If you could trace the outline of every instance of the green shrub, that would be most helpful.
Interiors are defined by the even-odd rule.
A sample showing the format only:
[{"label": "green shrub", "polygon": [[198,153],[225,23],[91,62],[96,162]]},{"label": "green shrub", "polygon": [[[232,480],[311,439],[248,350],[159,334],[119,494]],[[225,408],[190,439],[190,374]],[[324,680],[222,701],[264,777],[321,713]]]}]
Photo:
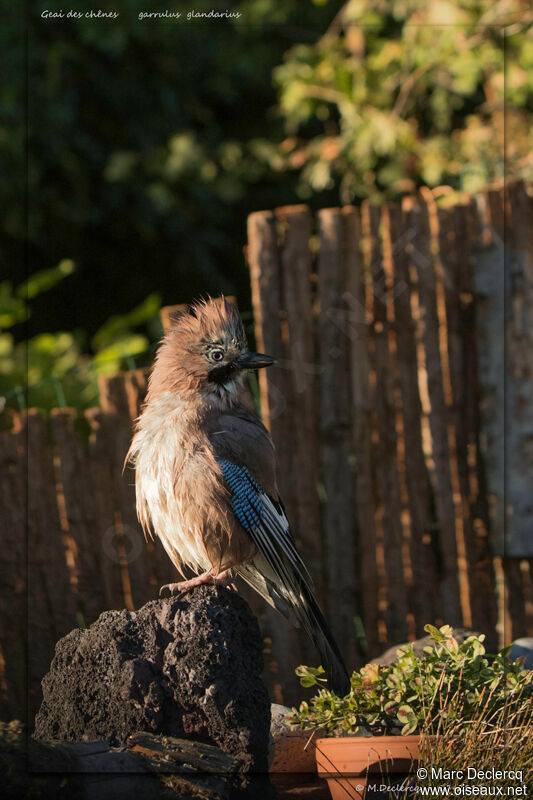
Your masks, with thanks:
[{"label": "green shrub", "polygon": [[[27,334],[31,330],[32,300],[54,288],[75,272],[76,267],[72,259],[63,259],[56,267],[35,272],[23,283],[15,288],[9,281],[0,283],[0,412],[5,408],[21,410],[27,407],[36,407],[45,412],[57,406],[71,406],[79,410],[98,404],[98,375],[115,373],[121,370],[144,366],[152,360],[156,341],[163,331],[159,318],[160,296],[154,292],[128,313],[113,316],[97,330],[90,343],[90,351],[82,330],[41,332],[18,341],[10,329],[29,320]],[[10,419],[6,418],[3,422],[10,426]]]},{"label": "green shrub", "polygon": [[[307,730],[320,730],[331,736],[410,734],[417,732],[436,733],[445,721],[458,721],[460,728],[481,716],[488,719],[511,712],[519,722],[532,720],[533,689],[532,672],[525,669],[521,661],[513,662],[508,659],[506,648],[493,657],[487,656],[483,644],[484,636],[470,636],[460,645],[454,637],[451,626],[436,628],[428,624],[425,628],[436,644],[425,647],[422,655],[416,656],[411,644],[398,648],[398,660],[389,666],[369,664],[352,674],[350,693],[340,698],[326,688],[320,688],[310,702],[302,702],[298,710],[294,709],[288,720],[291,725]],[[300,666],[295,670],[305,688],[325,682],[323,669]]]}]

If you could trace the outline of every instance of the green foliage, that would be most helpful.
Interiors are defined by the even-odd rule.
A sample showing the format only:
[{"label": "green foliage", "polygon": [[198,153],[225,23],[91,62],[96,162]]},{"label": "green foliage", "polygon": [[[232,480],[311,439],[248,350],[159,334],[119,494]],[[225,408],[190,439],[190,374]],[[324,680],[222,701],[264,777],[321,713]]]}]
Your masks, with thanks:
[{"label": "green foliage", "polygon": [[[0,272],[11,279],[0,284],[0,326],[11,333],[2,337],[2,387],[12,404],[27,355],[40,367],[34,376],[49,383],[34,399],[41,408],[61,399],[56,380],[67,381],[66,401],[84,404],[95,397],[95,372],[126,365],[154,343],[159,332],[143,300],[157,293],[165,304],[184,302],[204,292],[237,294],[241,309],[250,308],[248,273],[242,255],[247,213],[305,199],[317,208],[362,197],[396,196],[424,182],[432,186],[445,182],[468,192],[503,174],[503,102],[505,89],[506,177],[531,175],[529,135],[533,74],[533,49],[526,5],[518,0],[495,4],[485,0],[401,0],[393,3],[369,0],[286,0],[240,0],[232,6],[243,18],[215,24],[137,20],[146,7],[140,0],[118,0],[112,6],[121,16],[116,23],[86,20],[41,20],[40,11],[62,9],[61,0],[37,1],[25,14],[13,3],[0,35],[6,79],[0,89],[0,128],[3,214],[0,226]],[[93,377],[68,385],[77,370],[82,376],[86,365]],[[79,365],[60,374],[54,367],[72,359]],[[189,10],[188,4],[173,0],[168,10]],[[198,0],[196,11],[211,10],[210,0]],[[128,320],[130,309],[140,309],[141,321]],[[26,283],[25,269],[29,262],[33,274]],[[11,364],[14,378],[5,377]]]},{"label": "green foliage", "polygon": [[484,0],[408,0],[391,3],[376,3],[372,0],[348,0],[326,33],[314,44],[294,46],[274,73],[288,136],[282,148],[286,168],[298,170],[300,196],[307,197],[322,190],[339,186],[343,203],[359,197],[393,197],[413,190],[422,183],[433,187],[445,182],[460,190],[475,191],[504,175],[504,110],[506,177],[532,177],[533,165],[529,143],[533,90],[531,16],[526,6],[518,0],[503,4]]},{"label": "green foliage", "polygon": [[[472,765],[482,773],[496,775],[490,782],[491,787],[500,786],[508,790],[509,784],[507,776],[511,774],[522,774],[522,779],[516,783],[528,786],[533,778],[533,738],[531,734],[533,719],[533,695],[530,682],[526,678],[532,674],[522,671],[515,684],[512,674],[501,675],[497,685],[484,694],[478,705],[472,709],[467,692],[463,691],[461,685],[449,693],[445,691],[441,697],[441,706],[453,709],[454,714],[443,714],[438,706],[423,722],[420,741],[420,762],[428,769],[426,778],[417,782],[422,786],[438,786],[444,783],[449,787],[464,786],[463,776]],[[494,694],[499,692],[500,685],[512,686],[512,691],[504,694],[500,701],[493,702]],[[440,770],[447,771],[451,778],[443,778]]]},{"label": "green foliage", "polygon": [[160,297],[153,293],[141,304],[126,314],[113,316],[96,332],[92,342],[93,355],[83,352],[84,338],[81,332],[68,332],[64,331],[40,333],[18,342],[8,329],[31,318],[32,301],[41,294],[48,291],[74,272],[75,266],[71,260],[65,259],[55,267],[34,273],[21,285],[14,289],[8,281],[0,285],[0,319],[3,330],[0,334],[0,410],[7,406],[13,408],[37,407],[44,410],[67,405],[80,409],[98,403],[97,376],[102,373],[111,373],[141,365],[144,356],[151,357],[151,341],[160,337],[162,329],[159,319]]},{"label": "green foliage", "polygon": [[82,355],[80,346],[73,334],[66,332],[39,334],[24,342],[16,343],[11,333],[0,333],[0,393],[3,401],[2,406],[20,409],[27,407],[37,407],[45,411],[58,406],[73,406],[81,409],[97,403],[98,398],[97,379],[96,373],[92,368],[90,356]]},{"label": "green foliage", "polygon": [[14,295],[11,283],[6,280],[0,284],[0,329],[7,329],[20,322],[24,322],[27,318],[27,307],[23,298]]},{"label": "green foliage", "polygon": [[44,269],[33,274],[18,288],[16,293],[18,297],[24,298],[28,301],[36,297],[43,292],[47,291],[55,286],[59,283],[66,277],[74,273],[75,269],[75,263],[70,259],[62,259],[56,267],[48,269]]},{"label": "green foliage", "polygon": [[[78,267],[71,281],[45,300],[39,295],[32,314],[34,332],[81,329],[89,341],[112,314],[124,314],[157,291],[165,304],[187,302],[204,292],[237,294],[241,309],[249,308],[249,279],[242,253],[247,212],[295,200],[292,176],[271,169],[269,144],[282,139],[282,121],[271,111],[277,101],[271,73],[289,45],[301,37],[315,39],[324,28],[333,9],[309,4],[303,23],[300,0],[239,0],[231,8],[242,13],[241,20],[206,22],[139,20],[137,15],[148,8],[141,0],[117,0],[108,7],[121,14],[116,21],[42,20],[41,10],[68,12],[60,0],[37,0],[24,15],[15,3],[0,34],[6,79],[0,89],[2,193],[0,272],[17,285],[23,281],[26,259],[38,273],[70,253]],[[168,10],[190,11],[190,3],[172,0]],[[197,0],[195,11],[210,11],[210,0]],[[28,213],[21,202],[27,181]],[[25,88],[26,65],[30,76]]]},{"label": "green foliage", "polygon": [[[460,718],[461,724],[478,717],[481,709],[487,718],[506,708],[517,694],[533,698],[533,672],[524,669],[523,664],[509,661],[505,649],[492,658],[486,656],[482,636],[469,636],[461,645],[454,639],[451,626],[436,628],[427,624],[426,629],[436,645],[425,647],[423,655],[416,657],[411,644],[398,649],[396,662],[389,666],[368,665],[352,674],[350,693],[342,698],[322,687],[310,702],[302,702],[288,719],[292,726],[311,730],[320,729],[329,735],[344,736],[359,733],[375,735],[397,733],[404,735],[423,729],[430,733],[437,729],[442,719]],[[296,671],[303,686],[310,687],[325,682],[323,669],[300,666]]]}]

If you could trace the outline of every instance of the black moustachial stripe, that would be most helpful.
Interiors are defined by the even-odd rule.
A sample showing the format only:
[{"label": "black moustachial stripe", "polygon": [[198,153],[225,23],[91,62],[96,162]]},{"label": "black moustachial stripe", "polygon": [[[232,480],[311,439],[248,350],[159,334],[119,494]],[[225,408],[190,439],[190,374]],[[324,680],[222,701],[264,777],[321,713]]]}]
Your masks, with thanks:
[{"label": "black moustachial stripe", "polygon": [[225,364],[214,367],[208,372],[208,380],[213,383],[220,385],[227,383],[232,377],[236,369],[235,365],[232,363]]}]

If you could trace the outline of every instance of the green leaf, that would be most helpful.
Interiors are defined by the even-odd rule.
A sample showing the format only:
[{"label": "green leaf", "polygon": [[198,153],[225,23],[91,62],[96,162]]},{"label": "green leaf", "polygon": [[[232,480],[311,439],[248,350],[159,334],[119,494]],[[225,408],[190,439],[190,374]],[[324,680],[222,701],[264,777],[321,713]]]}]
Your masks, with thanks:
[{"label": "green leaf", "polygon": [[[421,729],[451,724],[458,725],[465,731],[470,729],[468,724],[485,713],[493,719],[513,702],[522,686],[532,686],[533,674],[503,656],[497,656],[491,661],[481,657],[478,652],[483,647],[478,637],[471,637],[466,649],[458,648],[449,626],[443,626],[438,633],[445,641],[416,656],[400,651],[399,659],[388,667],[376,668],[369,664],[351,675],[351,692],[346,698],[339,698],[326,688],[319,689],[309,706],[301,706],[300,711],[294,718],[301,728],[310,730],[323,725],[332,735],[342,735],[364,728],[374,735],[397,733],[400,728],[404,736]],[[304,685],[314,685],[320,678],[321,668],[300,667],[296,670]]]},{"label": "green leaf", "polygon": [[409,735],[415,732],[417,728],[418,724],[415,718],[404,725],[401,730],[401,735],[404,736]]},{"label": "green leaf", "polygon": [[410,720],[414,713],[412,707],[406,704],[404,704],[398,707],[397,714],[397,718],[400,723],[405,723]]},{"label": "green leaf", "polygon": [[440,643],[445,641],[445,636],[441,632],[441,631],[434,626],[430,624],[425,624],[424,629],[431,637],[435,641]]},{"label": "green leaf", "polygon": [[105,324],[101,326],[92,339],[92,345],[95,350],[100,351],[112,346],[118,338],[123,338],[130,334],[133,328],[157,317],[161,304],[160,296],[156,293],[150,295],[140,304],[131,311],[125,314],[112,316]]},{"label": "green leaf", "polygon": [[0,329],[5,330],[20,322],[24,322],[28,317],[28,310],[24,300],[13,295],[12,290],[12,286],[8,281],[0,283]]},{"label": "green leaf", "polygon": [[110,374],[114,372],[120,371],[123,359],[144,353],[148,347],[148,341],[146,337],[138,334],[126,334],[116,340],[107,347],[103,349],[95,355],[93,363],[97,372],[103,374]]},{"label": "green leaf", "polygon": [[21,298],[33,299],[40,294],[51,289],[75,271],[75,264],[73,260],[69,259],[63,259],[56,267],[39,271],[30,276],[27,281],[20,285],[17,289],[17,296]]}]

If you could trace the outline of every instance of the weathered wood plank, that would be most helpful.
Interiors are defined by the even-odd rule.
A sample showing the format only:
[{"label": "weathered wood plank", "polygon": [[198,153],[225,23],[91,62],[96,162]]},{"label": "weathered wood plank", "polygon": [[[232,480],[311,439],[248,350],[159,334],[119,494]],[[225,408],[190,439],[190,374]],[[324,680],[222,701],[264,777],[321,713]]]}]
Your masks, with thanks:
[{"label": "weathered wood plank", "polygon": [[526,613],[527,637],[533,637],[533,559],[525,559],[522,561],[524,593],[526,609]]},{"label": "weathered wood plank", "polygon": [[503,557],[502,562],[505,579],[505,592],[506,614],[504,630],[504,642],[506,646],[515,639],[523,637],[527,635],[527,622],[525,596],[523,589],[520,559],[509,557]]},{"label": "weathered wood plank", "polygon": [[27,621],[27,543],[26,534],[27,514],[26,497],[27,485],[26,480],[27,458],[25,431],[21,429],[18,433],[8,430],[0,432],[0,507],[2,511],[0,562],[0,655],[2,662],[0,669],[0,720],[26,719],[26,674],[27,658],[25,636]]},{"label": "weathered wood plank", "polygon": [[385,561],[387,603],[386,622],[389,645],[406,640],[408,636],[407,609],[407,597],[404,574],[402,512],[398,471],[398,459],[396,429],[396,414],[394,390],[394,363],[395,353],[391,352],[391,330],[387,314],[387,277],[384,270],[381,231],[381,209],[365,202],[362,208],[363,229],[368,240],[367,261],[372,282],[371,305],[373,322],[374,360],[376,375],[374,402],[378,432],[374,455],[376,460],[377,488],[379,496],[376,510],[382,526]]},{"label": "weathered wood plank", "polygon": [[[127,747],[110,747],[106,742],[26,741],[22,734],[16,745],[12,744],[1,754],[4,760],[11,755],[13,775],[8,787],[21,786],[31,792],[38,790],[25,773],[38,775],[38,787],[67,792],[69,796],[83,797],[87,800],[121,800],[139,794],[147,800],[198,798],[205,800],[231,800],[242,781],[237,760],[217,748],[204,743],[154,735],[144,732],[131,735]],[[260,779],[252,785],[259,794],[265,786]],[[48,775],[47,782],[43,783],[43,775]]]},{"label": "weathered wood plank", "polygon": [[[282,293],[277,229],[275,215],[268,210],[251,214],[248,218],[248,243],[246,254],[250,273],[256,344],[258,350],[286,362],[289,358],[288,345],[288,331],[282,308]],[[295,516],[296,501],[294,497],[291,418],[288,412],[288,402],[290,395],[287,370],[275,365],[259,372],[260,403],[262,420],[269,429],[276,447],[278,484],[291,522]],[[267,612],[262,634],[272,642],[269,663],[270,684],[274,689],[277,698],[283,698],[285,690],[289,697],[298,693],[298,683],[294,675],[300,645],[297,637],[270,607]]]},{"label": "weathered wood plank", "polygon": [[361,248],[361,228],[359,212],[356,208],[344,208],[343,212],[344,218],[344,251],[346,267],[346,332],[348,337],[351,384],[351,412],[353,447],[356,477],[355,491],[358,528],[357,540],[358,544],[360,593],[365,635],[368,651],[364,653],[365,657],[375,656],[379,652],[378,637],[378,574],[376,552],[376,535],[374,513],[374,491],[371,464],[372,442],[372,414],[370,402],[368,349],[369,331],[366,318],[365,289]]},{"label": "weathered wood plank", "polygon": [[286,387],[290,395],[289,402],[293,410],[291,417],[293,466],[305,464],[305,469],[293,468],[295,517],[293,521],[296,536],[301,542],[303,556],[314,582],[318,598],[323,599],[323,556],[320,535],[320,506],[318,497],[319,469],[317,444],[316,440],[317,418],[316,398],[318,366],[316,362],[311,275],[312,267],[309,243],[311,234],[311,215],[307,206],[289,206],[276,209],[275,213],[278,224],[282,229],[282,242],[280,256],[282,287],[282,301],[288,325],[288,342],[289,360],[286,365],[287,373]]},{"label": "weathered wood plank", "polygon": [[[465,403],[468,391],[468,382],[475,379],[474,375],[466,372],[466,337],[470,334],[464,324],[468,314],[467,305],[474,299],[466,290],[466,274],[470,267],[470,253],[466,217],[466,207],[462,205],[450,209],[429,207],[434,225],[433,235],[438,256],[435,267],[436,279],[437,303],[441,300],[442,306],[439,310],[439,321],[441,328],[441,354],[445,397],[448,414],[448,443],[450,455],[450,473],[454,498],[460,587],[465,625],[472,627],[472,600],[476,601],[473,542],[474,535],[470,501],[468,457],[471,417]],[[465,601],[467,595],[467,609],[465,614]]]},{"label": "weathered wood plank", "polygon": [[[290,470],[291,480],[290,495],[285,499],[294,536],[314,583],[314,591],[320,603],[324,602],[323,550],[320,532],[320,508],[318,489],[320,478],[317,440],[317,378],[318,366],[316,362],[313,302],[311,287],[312,269],[310,246],[311,216],[306,206],[288,206],[275,209],[276,227],[278,236],[281,318],[281,333],[285,357],[277,360],[282,369],[286,402],[284,414],[287,423],[286,435],[290,448],[291,465]],[[316,661],[316,652],[308,637],[300,633],[296,638],[291,630],[292,639],[297,638],[298,657],[306,663]],[[305,470],[299,467],[305,463]]]},{"label": "weathered wood plank", "polygon": [[48,440],[46,424],[41,415],[33,408],[19,416],[20,427],[14,430],[23,434],[27,433],[27,470],[28,490],[27,497],[28,521],[28,638],[31,643],[31,658],[29,664],[28,688],[29,713],[35,713],[41,701],[41,691],[40,682],[48,668],[55,642],[69,631],[74,617],[74,606],[70,583],[71,577],[67,563],[67,556],[58,509],[52,449]]},{"label": "weathered wood plank", "polygon": [[[453,207],[449,219],[450,238],[447,243],[453,283],[456,288],[454,295],[456,314],[454,323],[457,327],[457,352],[450,358],[457,453],[461,490],[467,558],[469,567],[470,601],[472,612],[472,626],[477,630],[492,630],[496,622],[496,599],[494,591],[495,578],[488,538],[489,517],[484,468],[480,458],[480,393],[476,327],[476,305],[474,301],[473,271],[475,255],[480,239],[479,219],[472,203]],[[448,315],[449,332],[452,318],[450,307]]]},{"label": "weathered wood plank", "polygon": [[109,376],[99,376],[99,386],[102,410],[106,413],[108,423],[112,424],[111,448],[108,455],[112,470],[114,491],[117,505],[115,519],[118,544],[121,554],[122,577],[127,608],[134,608],[142,605],[153,596],[150,584],[150,578],[143,533],[137,520],[135,500],[135,476],[133,468],[129,464],[124,466],[124,460],[131,441],[132,427],[130,418],[128,397],[123,374]]},{"label": "weathered wood plank", "polygon": [[105,594],[101,574],[100,553],[91,544],[97,525],[97,516],[87,459],[80,439],[74,428],[77,415],[75,409],[52,409],[51,416],[51,425],[57,457],[56,472],[58,483],[64,499],[64,534],[72,540],[73,548],[75,584],[71,587],[76,600],[76,611],[83,616],[79,623],[91,624],[105,608]]},{"label": "weathered wood plank", "polygon": [[410,238],[399,205],[389,205],[386,210],[391,248],[391,258],[396,340],[396,357],[401,395],[404,447],[401,467],[404,471],[410,517],[410,554],[413,573],[412,585],[409,590],[409,604],[414,613],[416,637],[424,636],[424,626],[428,620],[437,618],[436,568],[432,546],[432,531],[430,485],[422,446],[422,407],[419,392],[415,326],[411,306],[411,282],[409,271],[407,248]]},{"label": "weathered wood plank", "polygon": [[533,209],[522,181],[506,186],[505,197],[506,225],[505,230],[506,326],[505,366],[506,370],[505,397],[505,464],[506,474],[505,497],[506,514],[505,537],[505,555],[515,557],[533,557],[533,503],[531,499],[531,487],[533,483],[533,365],[532,361],[533,341],[533,236],[531,232],[531,213]]},{"label": "weathered wood plank", "polygon": [[505,216],[504,187],[501,188],[488,190],[485,195],[488,207],[490,221],[493,231],[502,242],[505,240]]},{"label": "weathered wood plank", "polygon": [[148,371],[147,367],[134,370],[124,373],[125,389],[130,419],[133,421],[139,416],[145,396],[147,387]]},{"label": "weathered wood plank", "polygon": [[[247,256],[250,272],[256,343],[258,350],[278,358],[283,358],[287,355],[282,336],[282,307],[280,267],[277,231],[275,215],[271,212],[255,212],[248,217],[248,239]],[[286,405],[286,372],[275,365],[269,369],[260,371],[259,380],[262,419],[279,447],[278,460],[280,467],[286,463],[290,469],[290,448],[285,440],[286,421],[283,415]]]},{"label": "weathered wood plank", "polygon": [[441,595],[440,609],[446,623],[459,627],[463,622],[459,592],[457,543],[456,536],[456,513],[450,469],[450,455],[448,443],[448,415],[444,391],[439,335],[440,331],[436,295],[436,286],[427,207],[421,202],[417,208],[410,199],[405,201],[403,206],[407,222],[412,234],[409,250],[410,272],[412,280],[416,280],[420,316],[417,322],[418,335],[423,345],[425,361],[424,367],[430,403],[429,421],[431,434],[431,458],[427,461],[432,479],[439,525],[439,541],[442,557],[443,575],[440,583]]},{"label": "weathered wood plank", "polygon": [[88,467],[90,475],[96,520],[92,541],[92,545],[96,552],[95,557],[100,561],[107,609],[122,609],[125,605],[125,598],[122,580],[121,555],[117,548],[115,520],[116,510],[115,494],[112,490],[113,482],[113,473],[109,455],[114,445],[112,428],[107,424],[107,415],[99,408],[91,408],[84,413],[91,429],[88,451]]},{"label": "weathered wood plank", "polygon": [[318,293],[320,308],[318,322],[318,351],[320,366],[320,408],[319,419],[322,477],[325,499],[323,505],[323,530],[326,558],[327,609],[332,630],[341,645],[348,662],[354,659],[354,618],[356,611],[355,558],[354,545],[356,527],[354,498],[354,478],[352,466],[352,436],[350,414],[350,378],[346,366],[349,362],[349,348],[346,333],[346,302],[344,296],[347,289],[347,267],[344,256],[343,214],[339,209],[326,209],[319,212]]},{"label": "weathered wood plank", "polygon": [[490,545],[493,552],[499,556],[505,552],[504,530],[505,526],[504,488],[505,414],[504,392],[506,382],[505,343],[505,252],[502,238],[496,231],[502,213],[501,223],[503,227],[503,213],[502,192],[488,192],[477,198],[478,213],[482,231],[473,274],[473,281],[476,309],[476,340],[479,378],[480,450],[483,466],[486,474]]}]

